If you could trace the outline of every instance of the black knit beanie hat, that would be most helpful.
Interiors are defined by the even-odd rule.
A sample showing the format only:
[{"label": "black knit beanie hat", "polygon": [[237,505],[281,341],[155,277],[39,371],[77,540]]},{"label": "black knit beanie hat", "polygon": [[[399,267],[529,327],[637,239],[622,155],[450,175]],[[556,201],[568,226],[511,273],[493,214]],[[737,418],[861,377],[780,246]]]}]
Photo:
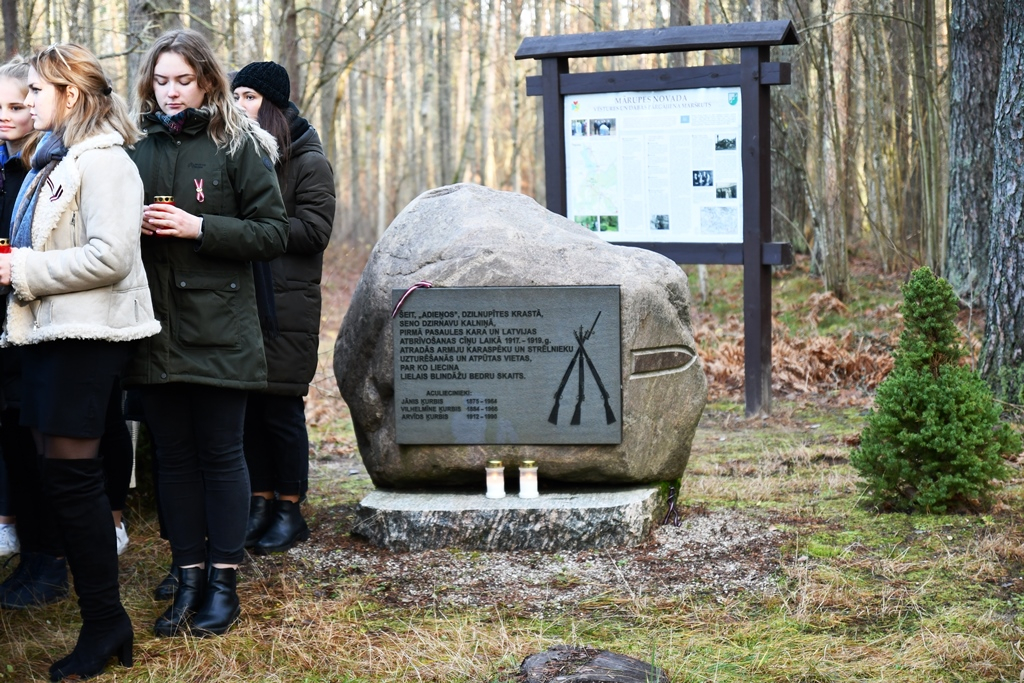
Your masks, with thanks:
[{"label": "black knit beanie hat", "polygon": [[252,62],[241,69],[234,77],[232,83],[232,90],[241,87],[249,88],[259,93],[273,104],[282,109],[288,106],[290,91],[290,81],[287,71],[281,66],[274,62]]}]

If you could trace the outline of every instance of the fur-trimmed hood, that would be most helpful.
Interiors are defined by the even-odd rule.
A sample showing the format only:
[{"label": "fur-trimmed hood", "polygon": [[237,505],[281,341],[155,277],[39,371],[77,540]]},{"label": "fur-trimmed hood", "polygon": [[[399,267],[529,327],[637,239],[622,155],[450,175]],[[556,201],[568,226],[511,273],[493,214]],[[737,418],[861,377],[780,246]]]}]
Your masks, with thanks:
[{"label": "fur-trimmed hood", "polygon": [[77,160],[84,153],[91,150],[122,146],[124,141],[120,133],[110,132],[94,136],[70,147],[64,158],[60,161],[46,180],[47,187],[40,193],[33,217],[31,237],[33,250],[42,250],[53,230],[57,226],[61,216],[75,199],[81,186],[82,178]]}]

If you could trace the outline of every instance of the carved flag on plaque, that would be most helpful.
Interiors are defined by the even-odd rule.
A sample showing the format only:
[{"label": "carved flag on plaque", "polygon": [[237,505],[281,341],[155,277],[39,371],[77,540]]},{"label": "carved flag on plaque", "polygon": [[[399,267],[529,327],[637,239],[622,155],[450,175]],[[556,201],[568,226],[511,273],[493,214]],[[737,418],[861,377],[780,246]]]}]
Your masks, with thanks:
[{"label": "carved flag on plaque", "polygon": [[[401,444],[616,444],[621,442],[620,290],[618,286],[570,286],[562,287],[483,287],[418,289],[405,299],[393,319],[396,441]],[[397,305],[405,290],[395,289],[392,304]]]}]

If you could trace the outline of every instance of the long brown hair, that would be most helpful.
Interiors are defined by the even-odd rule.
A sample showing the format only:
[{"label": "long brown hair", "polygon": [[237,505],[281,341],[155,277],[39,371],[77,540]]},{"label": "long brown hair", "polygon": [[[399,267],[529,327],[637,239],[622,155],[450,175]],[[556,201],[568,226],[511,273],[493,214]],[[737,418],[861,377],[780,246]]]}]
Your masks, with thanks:
[{"label": "long brown hair", "polygon": [[277,151],[269,138],[258,133],[258,126],[247,117],[235,103],[231,95],[227,75],[205,38],[197,32],[185,28],[166,32],[157,38],[144,56],[136,77],[135,94],[135,109],[140,117],[160,110],[155,97],[153,83],[156,64],[160,56],[166,52],[178,54],[195,72],[197,85],[204,93],[203,109],[209,116],[208,133],[218,147],[227,148],[229,154],[236,153],[247,139],[253,140],[259,148],[276,161]]},{"label": "long brown hair", "polygon": [[55,118],[53,132],[61,136],[65,145],[71,146],[89,137],[108,131],[115,131],[121,135],[126,145],[134,143],[141,135],[131,116],[124,100],[113,91],[97,58],[86,48],[73,42],[50,45],[31,58],[28,63],[41,79],[55,86],[57,98],[56,104],[63,105],[66,101],[68,87],[74,86],[80,94],[75,107],[56,106],[54,114]]},{"label": "long brown hair", "polygon": [[279,153],[278,163],[282,168],[287,165],[290,154],[291,139],[289,123],[284,111],[264,97],[257,113],[257,121],[262,129],[271,134],[277,142]]},{"label": "long brown hair", "polygon": [[[15,56],[8,62],[0,66],[0,79],[5,79],[13,81],[19,85],[22,97],[28,94],[27,84],[29,69],[29,64],[25,59],[19,56]],[[31,158],[44,132],[33,129],[24,137],[12,144],[13,141],[7,141],[8,150],[20,149],[20,160],[26,169],[31,168]]]}]

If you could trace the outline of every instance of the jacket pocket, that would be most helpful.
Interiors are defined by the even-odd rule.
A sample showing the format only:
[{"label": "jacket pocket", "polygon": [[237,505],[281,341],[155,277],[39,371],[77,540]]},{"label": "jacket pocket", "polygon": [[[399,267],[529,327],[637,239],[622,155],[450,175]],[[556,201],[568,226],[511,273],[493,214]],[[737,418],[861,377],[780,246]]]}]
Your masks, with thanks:
[{"label": "jacket pocket", "polygon": [[221,347],[238,348],[241,341],[241,327],[237,309],[238,304],[236,297],[241,288],[237,274],[216,273],[196,271],[174,271],[174,294],[177,316],[176,334],[179,344],[197,347]]}]

